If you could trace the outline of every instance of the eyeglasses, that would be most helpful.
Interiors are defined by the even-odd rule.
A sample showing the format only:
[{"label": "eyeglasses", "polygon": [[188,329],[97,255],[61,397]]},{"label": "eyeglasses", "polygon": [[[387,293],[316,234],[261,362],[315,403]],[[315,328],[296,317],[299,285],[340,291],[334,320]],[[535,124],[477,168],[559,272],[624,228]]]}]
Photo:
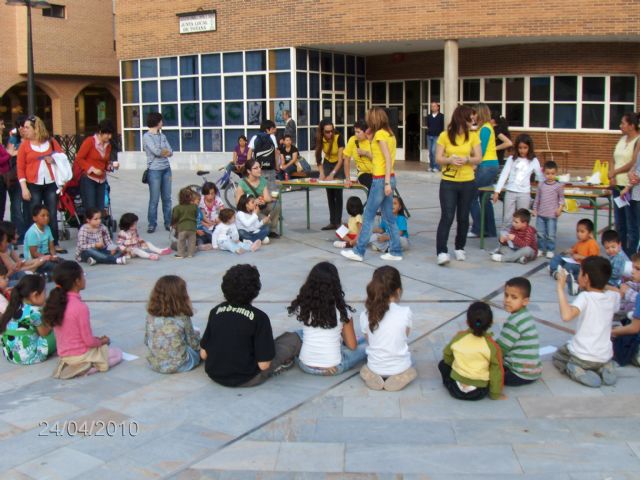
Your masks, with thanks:
[{"label": "eyeglasses", "polygon": [[333,133],[333,129],[329,130],[325,130],[323,131],[325,135],[326,134],[331,134]]}]

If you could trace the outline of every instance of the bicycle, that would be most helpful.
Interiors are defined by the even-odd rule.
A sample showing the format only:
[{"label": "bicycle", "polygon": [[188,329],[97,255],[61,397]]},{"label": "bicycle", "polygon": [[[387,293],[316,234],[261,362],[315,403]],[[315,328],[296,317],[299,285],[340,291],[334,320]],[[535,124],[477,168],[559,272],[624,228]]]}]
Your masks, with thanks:
[{"label": "bicycle", "polygon": [[[224,167],[222,167],[218,170],[223,172],[218,179],[213,182],[218,188],[221,197],[229,208],[235,209],[236,205],[235,196],[239,181],[241,178],[238,173],[234,170],[229,174]],[[196,174],[202,178],[202,184],[200,185],[193,184],[188,186],[188,188],[200,194],[202,190],[202,186],[209,181],[206,175],[210,174],[210,171],[197,170]]]}]

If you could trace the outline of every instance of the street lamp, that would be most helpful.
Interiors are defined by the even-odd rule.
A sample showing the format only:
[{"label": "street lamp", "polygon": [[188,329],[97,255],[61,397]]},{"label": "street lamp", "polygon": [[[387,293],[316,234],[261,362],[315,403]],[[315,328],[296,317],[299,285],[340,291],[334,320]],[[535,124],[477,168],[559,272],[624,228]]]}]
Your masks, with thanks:
[{"label": "street lamp", "polygon": [[42,0],[6,0],[6,5],[13,6],[27,6],[27,61],[28,65],[27,80],[28,110],[29,115],[35,115],[35,90],[34,71],[33,54],[32,33],[31,10],[32,8],[36,8],[40,9],[49,8],[50,4],[46,1]]}]

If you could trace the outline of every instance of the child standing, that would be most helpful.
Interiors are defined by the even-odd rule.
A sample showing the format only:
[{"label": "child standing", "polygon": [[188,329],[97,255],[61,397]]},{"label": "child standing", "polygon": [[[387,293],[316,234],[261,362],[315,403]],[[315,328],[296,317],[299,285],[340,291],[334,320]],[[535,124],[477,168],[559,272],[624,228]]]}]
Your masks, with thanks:
[{"label": "child standing", "polygon": [[339,375],[353,367],[366,358],[364,338],[357,339],[350,313],[354,311],[345,301],[338,271],[332,263],[320,262],[313,267],[295,299],[287,309],[290,316],[294,315],[304,326],[297,332],[302,341],[302,346],[297,363],[303,372],[315,375]]},{"label": "child standing", "polygon": [[580,265],[584,259],[590,256],[597,256],[600,252],[599,247],[593,235],[594,226],[592,221],[588,219],[582,219],[577,223],[576,230],[577,243],[567,251],[555,255],[550,262],[549,269],[549,274],[555,278],[558,267],[562,266],[570,274],[567,278],[567,284],[570,295],[577,295],[579,290],[577,279],[580,269]]},{"label": "child standing", "polygon": [[198,207],[201,215],[199,215],[200,223],[198,226],[198,236],[197,243],[204,244],[211,244],[211,235],[218,222],[219,211],[224,208],[224,204],[219,196],[219,191],[215,183],[209,182],[205,182],[202,187],[202,196]]},{"label": "child standing", "polygon": [[190,189],[185,187],[179,191],[179,205],[173,208],[172,213],[172,225],[177,229],[177,254],[174,256],[181,259],[187,257],[191,258],[195,254],[196,248],[196,238],[198,207],[200,200],[200,196]]},{"label": "child standing", "polygon": [[526,209],[522,208],[517,210],[513,215],[510,230],[508,234],[502,234],[499,238],[500,245],[495,253],[492,254],[491,259],[497,262],[517,262],[524,264],[536,258],[538,248],[536,236],[536,230],[530,224],[531,213]]},{"label": "child standing", "polygon": [[610,262],[612,267],[612,272],[608,284],[609,285],[617,288],[621,286],[624,273],[630,260],[622,248],[621,242],[617,231],[613,230],[607,230],[602,234],[601,241],[604,248],[606,257]]},{"label": "child standing", "polygon": [[367,341],[367,362],[360,371],[360,375],[368,388],[375,390],[400,391],[417,377],[417,371],[412,365],[411,356],[407,341],[412,325],[412,313],[410,308],[398,305],[402,292],[402,286],[400,274],[396,268],[388,266],[378,267],[374,272],[372,279],[367,286],[367,299],[365,303],[366,310],[360,315],[359,326]]},{"label": "child standing", "polygon": [[158,260],[158,255],[166,255],[172,252],[170,248],[166,248],[162,249],[144,240],[140,237],[137,229],[137,225],[139,218],[133,213],[126,213],[122,215],[119,224],[119,230],[117,238],[117,243],[119,248],[126,256],[133,257],[138,257],[153,260]]},{"label": "child standing", "polygon": [[43,362],[56,351],[56,340],[53,332],[48,324],[43,322],[40,310],[45,303],[46,295],[44,278],[38,275],[27,275],[20,280],[16,286],[12,289],[9,303],[4,313],[0,319],[0,331],[2,335],[2,343],[4,356],[11,363],[26,365]]},{"label": "child standing", "polygon": [[79,229],[78,233],[76,253],[76,260],[79,262],[85,261],[91,266],[98,264],[96,263],[125,265],[127,261],[126,257],[112,241],[111,237],[106,227],[100,223],[102,214],[97,208],[92,207],[87,209],[86,214],[86,223]]},{"label": "child standing", "polygon": [[248,240],[239,241],[239,233],[236,224],[236,213],[231,209],[225,208],[221,210],[219,217],[220,222],[217,225],[212,236],[212,245],[214,249],[226,250],[238,254],[242,254],[248,251],[257,251],[263,243],[259,240],[252,241]]},{"label": "child standing", "polygon": [[506,281],[504,293],[504,306],[509,315],[496,341],[502,350],[504,370],[504,384],[510,386],[518,386],[531,383],[540,378],[542,370],[539,352],[539,336],[535,322],[527,308],[531,292],[531,284],[526,278],[516,277]]},{"label": "child standing", "polygon": [[199,349],[200,335],[194,330],[191,319],[193,312],[185,281],[180,276],[168,275],[158,279],[151,293],[147,307],[147,313],[144,342],[148,349],[147,360],[151,369],[160,373],[172,373],[189,371],[199,365],[200,361]]},{"label": "child standing", "polygon": [[91,329],[89,308],[81,299],[80,293],[86,286],[85,275],[80,265],[72,261],[63,261],[54,269],[53,276],[56,286],[50,293],[44,311],[44,321],[53,327],[55,334],[60,359],[53,376],[59,379],[67,379],[82,375],[105,371],[119,363],[122,359],[122,350],[110,346],[110,340],[108,336],[94,337]]},{"label": "child standing", "polygon": [[270,221],[270,216],[266,216],[261,220],[258,215],[261,210],[254,197],[244,194],[238,199],[236,218],[236,226],[238,230],[240,240],[247,240],[252,242],[259,240],[265,245],[269,243]]},{"label": "child standing", "polygon": [[43,205],[36,205],[32,211],[32,218],[34,222],[25,234],[24,243],[24,258],[25,262],[33,259],[41,263],[34,272],[43,275],[48,279],[58,260],[54,243],[54,239],[49,224],[49,213],[47,207]]},{"label": "child standing", "polygon": [[537,191],[532,210],[532,215],[537,216],[536,227],[538,238],[539,256],[546,254],[546,258],[550,259],[554,257],[557,226],[557,219],[561,216],[564,203],[564,185],[556,181],[557,165],[554,161],[547,161],[544,166],[544,173],[545,181],[538,184]]},{"label": "child standing", "polygon": [[613,316],[619,307],[620,299],[618,293],[611,291],[604,291],[612,271],[610,261],[598,256],[589,256],[582,261],[578,278],[579,284],[583,291],[579,294],[572,304],[569,304],[564,292],[564,285],[567,279],[566,271],[560,271],[557,276],[557,291],[562,321],[568,322],[577,317],[578,321],[575,335],[553,354],[553,365],[578,383],[595,388],[605,385],[613,385],[616,381],[616,373],[612,362],[613,352],[611,337]]},{"label": "child standing", "polygon": [[503,379],[502,354],[500,347],[487,331],[492,324],[493,318],[491,308],[483,302],[473,302],[467,312],[467,321],[468,329],[457,333],[444,350],[444,358],[440,362],[438,367],[441,374],[443,383],[452,397],[462,400],[480,400],[488,394],[494,400],[502,398]]},{"label": "child standing", "polygon": [[[400,197],[394,196],[393,203],[393,213],[400,236],[400,241],[403,251],[410,248],[408,225],[408,222],[405,213],[406,209],[402,200]],[[370,238],[371,246],[373,250],[384,252],[388,251],[389,243],[389,229],[384,219],[381,219],[379,227],[373,229],[373,233]]]},{"label": "child standing", "polygon": [[529,135],[522,134],[517,137],[515,142],[517,154],[515,158],[511,156],[508,158],[497,182],[493,196],[493,204],[497,203],[501,191],[505,186],[506,190],[504,198],[503,229],[507,230],[511,219],[515,210],[523,208],[529,209],[531,204],[531,194],[530,177],[534,172],[538,182],[542,183],[543,178],[539,162],[535,155],[533,141]]},{"label": "child standing", "polygon": [[349,219],[347,224],[348,232],[344,238],[344,240],[338,240],[334,241],[334,247],[339,248],[351,247],[355,245],[362,227],[364,207],[360,198],[355,196],[352,196],[347,199],[346,210],[349,215]]}]

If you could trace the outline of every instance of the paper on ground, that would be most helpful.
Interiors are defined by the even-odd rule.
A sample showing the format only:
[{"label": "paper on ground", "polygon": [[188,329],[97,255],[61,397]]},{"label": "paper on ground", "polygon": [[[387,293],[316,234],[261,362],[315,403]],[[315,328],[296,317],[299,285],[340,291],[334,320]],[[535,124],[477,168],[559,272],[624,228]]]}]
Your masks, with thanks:
[{"label": "paper on ground", "polygon": [[122,352],[122,356],[123,360],[128,361],[132,361],[138,359],[139,357],[130,353]]},{"label": "paper on ground", "polygon": [[578,262],[572,258],[570,257],[562,257],[562,259],[565,263],[574,264],[578,264]]},{"label": "paper on ground", "polygon": [[552,354],[556,352],[557,351],[557,347],[549,345],[550,346],[545,346],[540,348],[539,351],[540,356],[542,356]]},{"label": "paper on ground", "polygon": [[345,225],[341,225],[336,231],[336,233],[342,240],[348,234],[349,230]]}]

